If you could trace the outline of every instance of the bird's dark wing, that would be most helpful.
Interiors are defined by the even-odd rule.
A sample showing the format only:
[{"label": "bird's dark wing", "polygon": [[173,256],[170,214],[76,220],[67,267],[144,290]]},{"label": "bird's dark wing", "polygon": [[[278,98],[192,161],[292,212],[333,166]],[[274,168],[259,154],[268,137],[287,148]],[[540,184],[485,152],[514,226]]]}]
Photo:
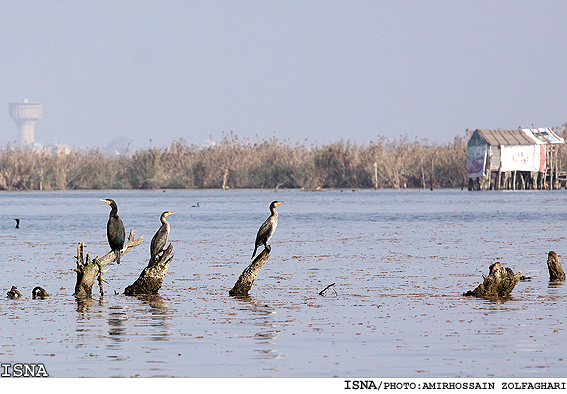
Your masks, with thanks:
[{"label": "bird's dark wing", "polygon": [[125,231],[124,226],[120,217],[116,216],[117,217],[110,217],[107,224],[107,236],[109,244],[112,250],[122,250],[125,240]]},{"label": "bird's dark wing", "polygon": [[156,233],[152,239],[150,246],[150,253],[152,257],[156,255],[163,250],[167,242],[168,234],[166,226],[162,225]]},{"label": "bird's dark wing", "polygon": [[267,242],[272,233],[273,224],[269,217],[261,226],[258,231],[255,244],[257,246],[262,245],[262,244]]}]

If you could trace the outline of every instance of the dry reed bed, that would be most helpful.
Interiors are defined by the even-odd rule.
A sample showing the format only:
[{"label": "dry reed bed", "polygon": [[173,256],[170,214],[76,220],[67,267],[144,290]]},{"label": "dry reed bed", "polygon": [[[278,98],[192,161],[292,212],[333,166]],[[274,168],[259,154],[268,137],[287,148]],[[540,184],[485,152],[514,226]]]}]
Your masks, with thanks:
[{"label": "dry reed bed", "polygon": [[[453,141],[440,145],[404,138],[392,142],[382,137],[365,146],[342,141],[319,147],[280,142],[276,137],[257,143],[242,141],[234,134],[224,135],[221,142],[204,149],[186,144],[182,141],[174,141],[169,148],[163,150],[155,148],[137,151],[133,156],[104,157],[97,148],[87,151],[74,150],[67,154],[55,154],[50,151],[34,151],[6,146],[0,150],[0,190],[39,190],[181,188],[289,188],[315,189],[320,188],[430,188],[447,188],[462,187],[467,182],[466,161],[466,144],[468,136],[456,136]],[[561,157],[566,155],[565,149],[560,149]],[[566,133],[563,127],[559,134]]]}]

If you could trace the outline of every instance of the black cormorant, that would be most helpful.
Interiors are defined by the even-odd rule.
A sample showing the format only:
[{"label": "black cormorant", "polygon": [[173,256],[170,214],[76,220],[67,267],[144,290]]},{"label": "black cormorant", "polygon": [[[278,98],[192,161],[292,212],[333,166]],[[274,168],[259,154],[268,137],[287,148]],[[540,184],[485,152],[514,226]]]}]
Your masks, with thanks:
[{"label": "black cormorant", "polygon": [[19,228],[20,223],[20,219],[16,219],[18,218],[14,219],[16,221],[16,225],[15,228],[19,229],[20,227]]},{"label": "black cormorant", "polygon": [[271,214],[261,226],[258,231],[256,238],[254,251],[252,255],[252,259],[253,259],[259,246],[262,245],[269,251],[271,251],[271,247],[267,244],[270,239],[274,233],[278,223],[278,214],[275,208],[282,203],[285,203],[285,201],[273,201],[269,207]]},{"label": "black cormorant", "polygon": [[107,235],[108,241],[112,251],[114,251],[115,255],[116,262],[120,265],[120,252],[123,248],[125,240],[125,231],[123,223],[117,213],[118,209],[116,204],[114,200],[110,199],[100,199],[110,205],[111,211],[109,215],[109,219],[107,223]]},{"label": "black cormorant", "polygon": [[160,219],[162,225],[155,234],[151,241],[150,248],[150,264],[153,264],[157,255],[165,248],[170,230],[170,224],[166,221],[166,217],[170,215],[175,212],[166,211],[161,214]]}]

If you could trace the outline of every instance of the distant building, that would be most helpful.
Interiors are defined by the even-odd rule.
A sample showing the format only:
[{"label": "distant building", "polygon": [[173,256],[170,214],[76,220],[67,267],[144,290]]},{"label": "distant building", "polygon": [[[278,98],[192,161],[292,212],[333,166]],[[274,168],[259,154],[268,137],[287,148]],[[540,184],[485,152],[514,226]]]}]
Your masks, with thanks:
[{"label": "distant building", "polygon": [[55,141],[50,144],[42,148],[45,152],[49,152],[53,154],[60,155],[67,155],[71,153],[73,149],[72,147],[64,143],[60,143],[60,142]]},{"label": "distant building", "polygon": [[26,98],[22,103],[9,103],[9,111],[10,117],[17,123],[18,140],[18,147],[30,147],[34,145],[35,124],[37,120],[42,118],[42,104],[29,102]]},{"label": "distant building", "polygon": [[564,144],[564,139],[558,136],[549,128],[539,128],[535,129],[495,130],[476,129],[467,144],[467,165],[469,181],[469,190],[512,189],[554,189],[560,187],[559,183],[560,177],[557,156],[557,144]]}]

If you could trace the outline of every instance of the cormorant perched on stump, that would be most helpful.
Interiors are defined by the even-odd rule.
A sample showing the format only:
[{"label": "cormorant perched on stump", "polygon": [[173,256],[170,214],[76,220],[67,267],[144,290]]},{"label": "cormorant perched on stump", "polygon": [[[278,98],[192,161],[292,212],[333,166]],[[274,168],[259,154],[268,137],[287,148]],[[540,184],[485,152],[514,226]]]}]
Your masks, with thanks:
[{"label": "cormorant perched on stump", "polygon": [[116,262],[120,265],[120,252],[123,248],[125,240],[125,231],[123,223],[117,213],[118,209],[116,204],[114,200],[110,199],[101,199],[101,201],[105,202],[110,205],[111,211],[109,215],[109,219],[107,223],[107,235],[108,241],[112,251],[114,251]]},{"label": "cormorant perched on stump", "polygon": [[168,237],[170,230],[170,224],[166,221],[166,217],[174,213],[174,212],[165,211],[161,215],[160,220],[162,224],[161,226],[155,234],[151,241],[150,248],[150,265],[153,264],[157,255],[162,252],[166,245]]},{"label": "cormorant perched on stump", "polygon": [[256,238],[254,252],[253,250],[252,259],[253,259],[256,253],[258,247],[263,244],[266,249],[270,252],[272,248],[267,244],[270,239],[274,233],[278,223],[278,213],[274,208],[286,201],[273,201],[269,207],[271,214],[261,226],[258,231]]}]

